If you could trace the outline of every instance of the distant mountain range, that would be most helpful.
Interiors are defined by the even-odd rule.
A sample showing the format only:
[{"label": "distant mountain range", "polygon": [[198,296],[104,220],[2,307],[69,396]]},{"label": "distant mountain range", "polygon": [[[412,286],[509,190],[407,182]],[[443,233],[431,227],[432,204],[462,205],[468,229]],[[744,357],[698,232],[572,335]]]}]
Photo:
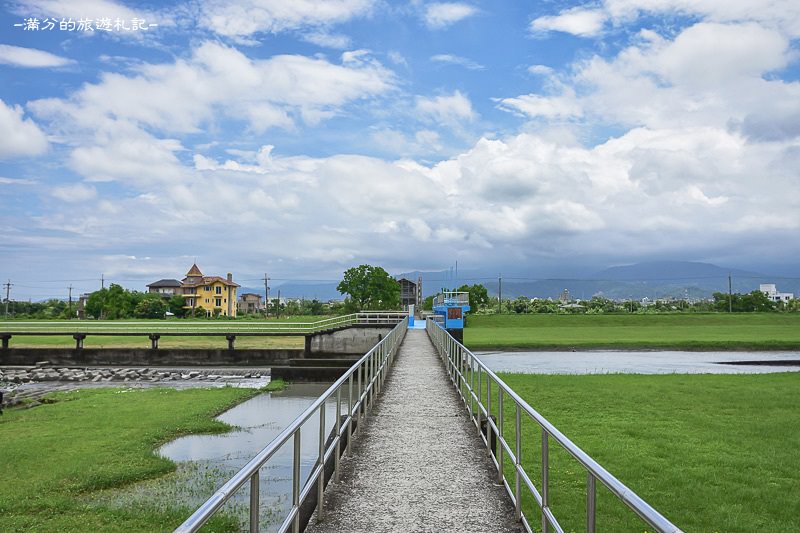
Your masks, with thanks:
[{"label": "distant mountain range", "polygon": [[[781,292],[800,293],[800,278],[787,278],[743,270],[726,268],[707,263],[675,261],[662,261],[610,267],[584,279],[529,279],[517,277],[504,278],[502,282],[502,297],[506,299],[520,296],[556,299],[566,288],[573,298],[588,299],[595,295],[600,295],[614,299],[630,299],[674,297],[679,298],[709,298],[715,292],[727,292],[729,273],[731,277],[733,291],[742,293],[757,290],[761,283],[775,283]],[[498,296],[499,283],[496,276],[472,270],[458,273],[448,271],[415,271],[396,274],[396,278],[405,277],[415,282],[421,275],[423,279],[423,295],[428,296],[438,293],[443,287],[456,287],[463,284],[482,283],[492,296]],[[336,288],[338,282],[290,282],[271,288],[270,297],[276,296],[279,288],[282,297],[327,300],[343,298]],[[263,294],[263,287],[257,288],[243,287],[240,292],[252,292]]]}]

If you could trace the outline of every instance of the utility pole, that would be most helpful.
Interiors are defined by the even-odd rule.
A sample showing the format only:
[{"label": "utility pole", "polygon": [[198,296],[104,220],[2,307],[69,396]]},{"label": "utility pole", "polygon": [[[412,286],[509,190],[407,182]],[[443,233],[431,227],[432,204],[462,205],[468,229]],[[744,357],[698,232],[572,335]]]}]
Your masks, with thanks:
[{"label": "utility pole", "polygon": [[104,274],[101,274],[101,290],[104,289]]},{"label": "utility pole", "polygon": [[72,291],[73,287],[71,284],[69,287],[69,299],[68,314],[71,318],[72,308]]},{"label": "utility pole", "polygon": [[502,314],[502,279],[501,274],[498,279],[499,292],[498,301],[498,314]]},{"label": "utility pole", "polygon": [[266,272],[264,275],[265,295],[265,317],[268,317],[269,311],[269,287],[268,285],[269,279]]},{"label": "utility pole", "polygon": [[732,280],[730,272],[728,276],[729,294],[729,313],[732,313]]},{"label": "utility pole", "polygon": [[279,318],[280,310],[280,305],[281,293],[280,289],[278,289],[278,293],[276,309],[276,318]]},{"label": "utility pole", "polygon": [[12,285],[9,278],[6,284],[4,284],[4,285],[6,289],[5,306],[5,318],[8,319],[8,314],[10,293],[10,289]]}]

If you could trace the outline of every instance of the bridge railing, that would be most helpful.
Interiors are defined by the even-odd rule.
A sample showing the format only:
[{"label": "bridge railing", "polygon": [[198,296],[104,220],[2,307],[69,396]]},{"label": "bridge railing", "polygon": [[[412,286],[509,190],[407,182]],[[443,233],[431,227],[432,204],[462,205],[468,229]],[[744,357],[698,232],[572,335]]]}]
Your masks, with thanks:
[{"label": "bridge railing", "polygon": [[[455,339],[435,321],[428,319],[426,326],[428,334],[446,366],[449,375],[490,453],[497,472],[498,483],[502,483],[514,504],[516,517],[529,532],[533,530],[522,508],[522,482],[527,487],[541,510],[541,531],[564,531],[550,508],[549,462],[549,448],[551,440],[559,445],[586,470],[586,532],[596,532],[596,489],[598,481],[623,503],[658,532],[673,533],[682,531],[610,473],[575,444],[532,407],[469,350]],[[541,428],[541,479],[538,489],[521,461],[523,414]],[[507,440],[504,428],[504,401],[506,397],[511,399],[515,416],[513,436]],[[514,477],[510,480],[505,476],[504,467],[506,461],[513,465]],[[492,454],[491,445],[493,435],[496,439],[496,451]],[[493,395],[496,394],[496,403],[493,408]],[[486,434],[482,429],[482,424],[486,424]],[[496,409],[496,421],[492,416]]]},{"label": "bridge railing", "polygon": [[[279,532],[291,531],[300,533],[300,508],[312,492],[313,486],[317,481],[317,516],[320,520],[324,515],[323,500],[325,465],[333,455],[334,461],[334,474],[338,479],[342,441],[346,434],[346,447],[350,446],[355,430],[371,409],[377,396],[381,391],[383,384],[408,327],[408,319],[405,315],[383,339],[352,366],[300,415],[204,503],[182,524],[174,531],[179,532],[194,532],[210,519],[240,489],[247,483],[250,487],[249,514],[249,532],[254,533],[259,531],[259,499],[260,483],[259,472],[284,445],[291,441],[293,446],[291,509],[279,528]],[[316,463],[305,483],[301,478],[301,429],[307,421],[319,416],[318,453]],[[326,404],[333,399],[336,403],[335,430],[333,438],[326,446],[327,436],[325,432]],[[347,402],[345,412],[342,417],[342,399]]]},{"label": "bridge railing", "polygon": [[119,321],[70,321],[58,322],[36,321],[0,321],[0,335],[10,336],[19,335],[70,335],[75,334],[98,335],[143,335],[158,334],[163,336],[181,334],[225,335],[230,334],[279,334],[302,335],[343,327],[359,325],[381,325],[394,326],[405,317],[405,313],[385,311],[369,311],[337,316],[309,322],[294,322],[250,321],[244,322],[224,321],[217,323],[186,323]]}]

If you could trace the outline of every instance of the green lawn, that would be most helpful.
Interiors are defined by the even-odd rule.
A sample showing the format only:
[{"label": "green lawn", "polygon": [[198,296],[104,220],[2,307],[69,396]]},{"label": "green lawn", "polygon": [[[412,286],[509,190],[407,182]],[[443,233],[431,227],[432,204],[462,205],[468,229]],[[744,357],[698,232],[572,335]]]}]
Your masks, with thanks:
[{"label": "green lawn", "polygon": [[551,315],[547,314],[470,316],[464,332],[465,344],[472,350],[558,349],[591,348],[711,350],[800,350],[800,313],[753,313],[731,314],[713,314]]},{"label": "green lawn", "polygon": [[[503,374],[502,379],[568,437],[647,502],[685,531],[712,532],[800,531],[800,373],[752,375],[609,375],[563,376]],[[566,532],[585,529],[586,471],[551,439],[550,444],[552,509]],[[653,531],[598,483],[598,531]],[[541,487],[541,430],[523,413],[522,461],[537,487]],[[514,417],[511,399],[505,398],[504,433],[513,445]],[[536,504],[523,485],[524,509],[535,524],[542,521]],[[506,460],[506,474],[513,477],[513,469]]]},{"label": "green lawn", "polygon": [[[127,509],[86,503],[93,493],[165,474],[174,470],[175,464],[152,453],[158,446],[178,436],[191,433],[216,433],[228,430],[228,426],[213,419],[214,416],[259,392],[254,389],[225,388],[176,390],[167,388],[130,389],[87,389],[50,396],[55,402],[28,409],[9,409],[0,418],[0,531],[170,531],[184,520],[194,509]],[[215,521],[217,531],[235,528],[235,521],[222,518]],[[271,387],[282,387],[281,381]]]}]

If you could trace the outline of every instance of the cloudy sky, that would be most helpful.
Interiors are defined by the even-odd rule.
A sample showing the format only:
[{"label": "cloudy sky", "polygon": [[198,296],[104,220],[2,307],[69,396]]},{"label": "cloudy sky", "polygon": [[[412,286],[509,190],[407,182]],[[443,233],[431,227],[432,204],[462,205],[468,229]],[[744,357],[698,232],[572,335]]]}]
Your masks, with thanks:
[{"label": "cloudy sky", "polygon": [[559,1],[211,0],[124,3],[107,0],[21,0],[2,4],[0,29],[0,278],[12,280],[16,298],[61,296],[69,282],[79,291],[94,288],[101,274],[135,289],[158,278],[182,276],[195,258],[206,274],[233,272],[237,278],[329,279],[362,262],[382,265],[391,272],[446,269],[457,260],[461,268],[542,276],[579,275],[602,267],[645,260],[690,260],[786,272],[800,261],[800,4],[797,0],[609,0],[580,4]]}]

